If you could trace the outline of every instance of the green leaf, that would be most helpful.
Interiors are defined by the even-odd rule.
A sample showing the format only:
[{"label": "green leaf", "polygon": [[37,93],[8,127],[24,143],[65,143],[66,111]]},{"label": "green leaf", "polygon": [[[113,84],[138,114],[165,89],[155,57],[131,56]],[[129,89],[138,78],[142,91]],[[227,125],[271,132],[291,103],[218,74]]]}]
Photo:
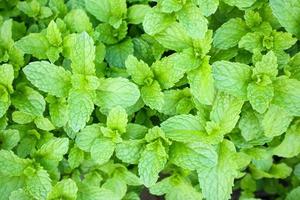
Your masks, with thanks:
[{"label": "green leaf", "polygon": [[36,152],[38,155],[42,156],[47,159],[58,161],[62,160],[64,155],[68,152],[69,144],[69,140],[66,138],[55,138],[51,139],[42,145],[40,149]]},{"label": "green leaf", "polygon": [[250,164],[250,168],[252,175],[255,179],[267,178],[271,178],[282,179],[286,178],[291,174],[292,170],[289,166],[284,163],[279,163],[281,164],[273,164],[269,170],[267,172],[256,168],[251,165]]},{"label": "green leaf", "polygon": [[52,122],[54,126],[59,127],[65,126],[68,121],[68,109],[66,100],[57,100],[57,101],[49,103],[49,111],[51,122]]},{"label": "green leaf", "polygon": [[141,24],[143,22],[145,15],[149,12],[151,12],[151,7],[147,5],[140,4],[136,4],[128,8],[128,12],[127,15],[128,19],[128,23],[133,24]]},{"label": "green leaf", "polygon": [[181,51],[184,49],[191,47],[193,42],[192,43],[192,38],[188,36],[183,25],[177,22],[173,22],[171,25],[164,29],[160,32],[155,35],[154,38],[165,48],[177,51]]},{"label": "green leaf", "polygon": [[141,156],[141,154],[144,148],[144,141],[142,140],[127,140],[129,141],[124,141],[116,145],[116,156],[121,160],[126,163],[134,164],[138,164],[138,162]]},{"label": "green leaf", "polygon": [[126,14],[127,11],[126,2],[125,0],[105,0],[101,2],[94,0],[85,0],[85,5],[88,12],[89,12],[99,20],[103,22],[106,22],[110,24],[116,28],[118,28],[122,22],[122,20]]},{"label": "green leaf", "polygon": [[214,81],[212,75],[212,68],[209,64],[209,60],[204,60],[200,67],[190,72],[187,77],[189,81],[190,86],[193,97],[194,98],[199,102],[206,105],[212,105],[215,94]]},{"label": "green leaf", "polygon": [[[124,20],[123,23],[116,29],[112,26],[107,23],[103,23],[98,25],[95,30],[98,35],[102,37],[98,37],[99,40],[106,44],[111,45],[115,44],[119,42],[126,37],[127,32],[128,30],[128,26],[126,22]],[[105,57],[105,52],[104,55]],[[97,59],[97,56],[96,57]]]},{"label": "green leaf", "polygon": [[154,35],[158,33],[159,33],[165,29],[171,24],[173,20],[169,15],[152,10],[152,11],[147,14],[146,15],[143,22],[143,27],[146,33],[150,35]]},{"label": "green leaf", "polygon": [[9,198],[9,200],[32,200],[32,196],[26,192],[22,189],[17,189],[19,190],[16,190],[10,193]]},{"label": "green leaf", "polygon": [[62,39],[60,31],[57,25],[54,21],[51,21],[48,26],[47,28],[47,32],[46,36],[50,44],[54,46],[58,46],[61,45],[62,41]]},{"label": "green leaf", "polygon": [[78,189],[76,184],[72,179],[68,178],[69,179],[64,179],[57,183],[56,184],[52,189],[47,199],[52,200],[53,200],[61,198],[65,198],[69,200],[76,200],[77,194]]},{"label": "green leaf", "polygon": [[10,49],[12,46],[14,42],[12,38],[12,30],[13,20],[10,19],[3,22],[0,27],[0,46],[6,49]]},{"label": "green leaf", "polygon": [[201,13],[203,13],[206,17],[211,15],[216,12],[217,9],[219,5],[219,0],[194,0],[199,7],[201,11]]},{"label": "green leaf", "polygon": [[[41,168],[36,170],[36,171],[32,168],[30,168],[30,172],[27,172],[26,185],[26,189],[31,196],[32,196],[36,199],[46,200],[47,198],[47,196],[51,190],[52,186],[51,184],[51,180],[47,171]],[[25,169],[28,171],[29,171],[29,169]]]},{"label": "green leaf", "polygon": [[185,5],[183,9],[178,12],[177,17],[179,21],[183,26],[190,37],[197,39],[203,39],[208,29],[208,22],[206,18],[201,14],[201,9],[196,6],[192,4],[187,4],[189,5]]},{"label": "green leaf", "polygon": [[126,110],[125,110],[121,107],[120,106],[113,108],[109,113],[107,119],[107,127],[113,130],[118,130],[120,134],[126,132],[127,122],[128,122]]},{"label": "green leaf", "polygon": [[55,128],[53,124],[52,124],[48,118],[42,117],[36,117],[38,118],[34,119],[34,122],[37,127],[38,128],[42,130],[49,131],[54,130]]},{"label": "green leaf", "polygon": [[179,200],[187,198],[193,200],[199,200],[203,199],[201,194],[192,184],[188,182],[189,181],[183,178],[185,177],[180,177],[180,176],[176,174],[172,176],[164,179],[153,186],[149,188],[151,193],[152,194],[160,196],[164,194],[166,194],[164,196],[166,200]]},{"label": "green leaf", "polygon": [[[241,134],[246,141],[250,141],[253,140],[262,135],[263,129],[262,129],[259,117],[259,115],[253,110],[247,109],[249,110],[243,110],[242,113],[238,126],[241,131]],[[266,120],[268,119],[270,118],[266,118]]]},{"label": "green leaf", "polygon": [[46,104],[44,99],[42,95],[38,92],[29,87],[25,86],[26,87],[21,87],[17,89],[17,91],[13,94],[12,99],[12,103],[15,107],[21,111],[31,114],[35,116],[42,116],[45,109]]},{"label": "green leaf", "polygon": [[162,107],[164,103],[164,97],[159,84],[157,81],[153,81],[151,85],[146,85],[141,88],[141,96],[146,105],[150,107],[152,109],[160,110]]},{"label": "green leaf", "polygon": [[172,87],[184,77],[184,73],[189,70],[184,69],[180,64],[176,64],[176,62],[181,59],[180,58],[179,59],[175,53],[174,55],[167,57],[164,58],[152,64],[151,68],[152,68],[154,74],[155,80],[157,80],[160,85],[162,89],[168,89]]},{"label": "green leaf", "polygon": [[112,191],[115,196],[119,198],[117,199],[121,199],[125,196],[127,189],[126,182],[115,174],[114,173],[114,177],[111,178],[106,181],[102,186],[103,189],[106,189]]},{"label": "green leaf", "polygon": [[240,116],[239,115],[241,111],[241,109],[244,103],[244,101],[240,99],[227,94],[221,93],[219,93],[216,98],[211,111],[210,116],[211,121],[217,124],[222,134],[226,134],[232,131],[232,130],[235,126]]},{"label": "green leaf", "polygon": [[219,28],[217,30],[215,33],[214,37],[213,44],[216,48],[224,49],[228,49],[237,45],[242,37],[248,32],[247,27],[245,23],[242,19],[238,18],[235,18],[231,19],[225,23]]},{"label": "green leaf", "polygon": [[263,33],[258,32],[250,33],[252,32],[248,33],[240,39],[239,46],[239,48],[243,48],[248,51],[253,53],[256,50],[262,51],[264,47],[263,44],[264,37]]},{"label": "green leaf", "polygon": [[155,184],[159,177],[159,172],[161,172],[166,164],[168,155],[167,154],[164,147],[160,141],[161,140],[157,140],[157,141],[151,143],[146,146],[146,148],[141,155],[138,166],[138,171],[141,179],[143,183],[146,187],[149,187]]},{"label": "green leaf", "polygon": [[96,90],[97,96],[95,102],[96,106],[97,104],[103,112],[108,113],[108,111],[117,106],[120,106],[124,108],[127,108],[135,104],[138,100],[140,96],[140,93],[138,87],[133,83],[132,83],[127,79],[119,77],[120,78],[111,78],[100,80],[100,82],[97,92]]},{"label": "green leaf", "polygon": [[68,162],[71,168],[73,169],[79,166],[84,159],[84,152],[76,146],[74,146],[70,151],[68,157]]},{"label": "green leaf", "polygon": [[108,46],[106,49],[106,53],[105,58],[107,62],[108,62],[110,66],[115,67],[124,68],[125,66],[125,62],[128,56],[133,54],[134,53],[134,49],[133,44],[131,39],[127,39],[123,41],[114,45]]},{"label": "green leaf", "polygon": [[22,159],[20,158],[11,151],[5,150],[0,150],[0,176],[3,177],[8,177],[10,178],[16,176],[20,176],[22,175],[25,168],[31,165],[32,161],[28,159]]},{"label": "green leaf", "polygon": [[257,0],[242,0],[244,1],[236,0],[225,0],[223,1],[229,5],[234,6],[235,6],[241,9],[244,9],[253,5],[256,1]]},{"label": "green leaf", "polygon": [[51,46],[47,51],[46,54],[51,63],[57,62],[56,61],[59,59],[60,55],[61,51],[62,53],[62,48],[60,47],[55,47]]},{"label": "green leaf", "polygon": [[158,0],[158,5],[160,8],[162,12],[166,13],[170,13],[180,11],[178,10],[182,9],[184,3],[179,1],[173,0],[160,0],[159,2]]},{"label": "green leaf", "polygon": [[90,151],[91,153],[91,157],[97,164],[101,164],[100,165],[105,163],[108,162],[112,155],[115,149],[115,144],[109,139],[102,137],[103,138],[98,138],[93,141]]},{"label": "green leaf", "polygon": [[17,41],[15,45],[19,48],[25,53],[27,54],[31,54],[35,57],[39,59],[45,59],[47,58],[47,54],[46,53],[50,46],[50,45],[45,35],[41,33],[30,33],[30,34],[22,38],[18,41]]},{"label": "green leaf", "polygon": [[195,116],[191,115],[177,115],[173,117],[172,117],[161,123],[161,127],[162,129],[165,133],[167,138],[180,142],[198,141],[202,141],[203,137],[205,131],[203,122],[199,121],[201,120]]},{"label": "green leaf", "polygon": [[281,157],[290,158],[296,156],[300,153],[300,148],[299,141],[298,143],[300,137],[299,133],[300,127],[298,122],[290,127],[286,133],[284,138],[280,144],[273,149],[273,154]]},{"label": "green leaf", "polygon": [[38,1],[34,1],[28,2],[24,1],[26,2],[18,2],[17,7],[19,10],[23,12],[30,17],[35,17],[39,14],[41,5],[40,5]]},{"label": "green leaf", "polygon": [[298,37],[299,39],[300,35],[300,32],[298,28],[300,24],[300,2],[297,0],[288,0],[284,1],[278,0],[270,0],[270,5],[274,14],[280,23],[288,32],[292,33]]},{"label": "green leaf", "polygon": [[215,86],[220,90],[228,93],[234,96],[239,97],[246,99],[247,93],[247,86],[251,79],[251,68],[247,65],[240,63],[235,63],[227,61],[218,61],[214,63],[213,64],[213,75],[215,82]]},{"label": "green leaf", "polygon": [[170,161],[175,164],[185,169],[195,170],[199,168],[206,167],[214,167],[217,163],[218,156],[215,150],[211,145],[199,142],[195,142],[191,141],[191,142],[185,144],[183,143],[175,143],[171,146],[169,154],[170,156]]},{"label": "green leaf", "polygon": [[300,195],[300,187],[299,186],[295,188],[290,191],[286,197],[285,200],[297,200],[297,199]]},{"label": "green leaf", "polygon": [[129,55],[125,63],[127,71],[131,77],[133,81],[139,85],[143,85],[147,83],[147,81],[151,81],[151,78],[152,80],[154,76],[153,73],[150,68],[146,63],[141,60],[140,61],[135,57],[131,55]]},{"label": "green leaf", "polygon": [[300,116],[300,81],[293,79],[288,79],[284,77],[279,79],[274,83],[274,97],[272,103],[273,103],[283,108],[292,115],[295,116]]},{"label": "green leaf", "polygon": [[277,58],[273,51],[271,51],[266,54],[267,55],[262,56],[262,60],[258,62],[255,64],[255,68],[253,70],[253,76],[258,75],[267,75],[270,77],[268,78],[274,79],[278,74],[278,69]]},{"label": "green leaf", "polygon": [[216,166],[211,168],[207,167],[199,168],[197,171],[199,179],[200,186],[204,197],[209,200],[218,199],[229,199],[232,192],[232,187],[234,182],[234,178],[236,178],[238,174],[237,171],[237,166],[236,162],[233,158],[236,152],[233,143],[226,140],[219,144],[218,149],[218,162]]},{"label": "green leaf", "polygon": [[69,46],[70,55],[70,59],[72,62],[71,66],[72,66],[73,73],[77,73],[87,75],[93,75],[95,72],[94,59],[95,61],[95,48],[93,39],[85,32],[84,32],[80,34],[72,35],[69,39],[71,40]]},{"label": "green leaf", "polygon": [[251,83],[248,85],[247,92],[247,97],[254,110],[255,110],[260,113],[264,113],[268,108],[274,96],[274,89],[272,85],[271,84],[267,85],[260,85],[255,83]]},{"label": "green leaf", "polygon": [[68,94],[71,87],[71,78],[70,73],[63,68],[50,63],[45,61],[39,61],[41,62],[35,61],[37,62],[32,62],[26,66],[23,70],[28,80],[41,91],[46,92],[52,95],[54,95],[58,97],[66,97]]},{"label": "green leaf", "polygon": [[1,144],[1,148],[6,150],[10,150],[14,148],[19,143],[20,139],[20,135],[18,130],[12,129],[8,129],[6,130],[0,131]]},{"label": "green leaf", "polygon": [[292,118],[288,112],[281,108],[277,106],[273,105],[271,105],[268,110],[265,114],[264,117],[262,121],[262,126],[264,131],[264,135],[268,137],[273,137],[278,136],[284,133],[288,128],[293,118]]},{"label": "green leaf", "polygon": [[119,198],[114,192],[108,189],[102,188],[97,187],[88,185],[80,185],[79,188],[77,200],[95,200],[93,199],[101,200],[108,200],[106,199],[113,200],[118,200]]},{"label": "green leaf", "polygon": [[1,84],[0,86],[0,117],[3,117],[6,113],[6,112],[8,109],[11,103],[10,97],[8,92],[5,87],[4,88]]},{"label": "green leaf", "polygon": [[80,9],[74,9],[67,13],[68,14],[64,17],[64,21],[68,30],[69,30],[73,33],[79,33],[86,32],[90,33],[92,30],[92,24],[90,21],[88,16],[84,10]]},{"label": "green leaf", "polygon": [[101,126],[98,124],[95,124],[87,126],[78,133],[75,140],[78,147],[82,150],[88,152],[90,152],[91,147],[96,138],[98,138],[101,134]]},{"label": "green leaf", "polygon": [[68,99],[68,106],[69,120],[69,124],[73,131],[77,132],[80,130],[85,127],[86,123],[89,119],[92,112],[94,108],[94,105],[91,97],[90,94],[85,91],[77,90],[73,91],[71,91],[71,92]]},{"label": "green leaf", "polygon": [[6,87],[9,92],[11,92],[13,91],[13,87],[12,85],[14,78],[14,69],[12,65],[8,64],[2,64],[4,65],[0,65],[0,84],[1,84]]},{"label": "green leaf", "polygon": [[[9,199],[10,195],[14,193],[14,191],[15,191],[24,186],[24,182],[25,182],[24,178],[16,177],[3,176],[2,178],[1,176],[0,183],[1,184],[0,191],[1,196],[0,198],[1,200],[5,200]],[[14,200],[24,200],[19,198],[17,199]],[[32,200],[32,198],[28,199],[23,199],[26,200]]]},{"label": "green leaf", "polygon": [[274,36],[273,47],[275,51],[287,50],[288,49],[292,47],[297,41],[297,39],[293,37],[294,36],[290,33],[284,32],[274,32],[273,34]]},{"label": "green leaf", "polygon": [[189,90],[190,89],[186,88],[182,90],[167,90],[163,92],[164,94],[164,105],[163,105],[161,110],[159,111],[167,115],[171,115],[172,116],[178,114],[187,114],[191,111],[190,110],[194,108],[190,95],[191,95]]}]

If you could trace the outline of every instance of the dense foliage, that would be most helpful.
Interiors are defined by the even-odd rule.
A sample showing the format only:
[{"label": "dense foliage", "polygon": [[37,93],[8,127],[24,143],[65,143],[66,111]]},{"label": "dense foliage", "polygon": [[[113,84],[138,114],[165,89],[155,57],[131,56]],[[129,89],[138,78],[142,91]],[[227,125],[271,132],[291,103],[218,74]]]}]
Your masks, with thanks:
[{"label": "dense foliage", "polygon": [[300,55],[298,51],[300,35],[300,0],[64,0],[0,0],[0,200],[130,200],[147,199],[151,194],[167,200],[225,200],[229,199],[252,200],[256,199],[289,200],[300,200]]}]

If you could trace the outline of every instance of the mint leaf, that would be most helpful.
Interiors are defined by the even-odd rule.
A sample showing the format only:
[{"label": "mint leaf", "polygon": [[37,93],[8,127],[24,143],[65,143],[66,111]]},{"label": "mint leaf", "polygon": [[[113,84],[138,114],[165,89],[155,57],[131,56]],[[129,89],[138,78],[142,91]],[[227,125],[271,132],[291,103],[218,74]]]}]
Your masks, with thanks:
[{"label": "mint leaf", "polygon": [[220,90],[228,93],[237,97],[246,98],[247,88],[247,86],[251,78],[251,70],[249,66],[241,63],[236,63],[225,61],[219,61],[214,63],[213,64],[213,75],[215,82],[216,87]]},{"label": "mint leaf", "polygon": [[70,58],[72,62],[71,66],[72,66],[73,73],[77,73],[87,75],[91,75],[95,73],[94,61],[95,57],[95,48],[93,39],[85,32],[76,35],[72,35],[69,48],[70,54]]},{"label": "mint leaf", "polygon": [[221,26],[215,33],[213,45],[217,48],[224,49],[228,49],[237,45],[242,37],[248,32],[247,27],[245,23],[242,19],[238,18],[232,18]]},{"label": "mint leaf", "polygon": [[117,106],[120,106],[124,108],[127,108],[135,104],[138,100],[140,96],[140,93],[137,86],[126,79],[122,78],[118,77],[120,78],[111,78],[100,80],[100,83],[97,91],[97,95],[95,104],[99,106],[104,112],[107,112],[113,108]]},{"label": "mint leaf", "polygon": [[9,92],[12,92],[13,90],[12,84],[14,79],[14,69],[12,65],[8,64],[5,64],[0,66],[0,84],[1,84],[6,87]]},{"label": "mint leaf", "polygon": [[115,148],[115,144],[109,139],[105,138],[98,138],[93,142],[90,150],[92,159],[99,164],[103,164],[107,162],[109,160],[113,153]]},{"label": "mint leaf", "polygon": [[68,198],[69,199],[75,200],[77,196],[76,194],[78,190],[76,183],[71,179],[63,179],[54,186],[51,191],[48,197],[48,199],[49,199]]},{"label": "mint leaf", "polygon": [[215,93],[214,82],[212,74],[212,67],[209,65],[208,60],[205,60],[199,68],[191,71],[188,75],[187,77],[189,81],[191,92],[196,100],[203,104],[210,105],[212,104],[214,97]]},{"label": "mint leaf", "polygon": [[232,192],[233,179],[237,177],[237,165],[234,159],[231,158],[235,155],[235,149],[233,144],[225,139],[218,147],[218,161],[216,166],[211,168],[207,167],[199,168],[197,171],[199,179],[200,186],[202,190],[203,196],[207,199],[229,199]]},{"label": "mint leaf", "polygon": [[23,70],[28,80],[35,86],[40,90],[56,96],[59,97],[65,97],[67,96],[71,86],[71,80],[70,73],[65,70],[61,67],[49,63],[44,61],[40,62],[33,62],[27,65]]},{"label": "mint leaf", "polygon": [[46,53],[50,45],[45,35],[44,35],[40,33],[32,33],[22,38],[18,41],[16,42],[16,46],[21,49],[24,53],[28,54],[32,54],[35,57],[39,59],[45,59],[47,58],[47,54]]},{"label": "mint leaf", "polygon": [[61,42],[62,44],[62,39],[60,31],[57,25],[54,21],[51,21],[48,26],[47,29],[47,34],[46,36],[50,44],[54,46],[60,46]]},{"label": "mint leaf", "polygon": [[206,33],[208,29],[207,24],[208,23],[205,17],[201,14],[201,10],[196,6],[192,4],[188,4],[184,6],[183,9],[178,12],[178,16],[177,17],[179,21],[183,26],[187,32],[189,36],[196,39],[200,39],[204,38],[205,34]]},{"label": "mint leaf", "polygon": [[48,194],[50,191],[52,186],[51,184],[51,180],[47,171],[43,169],[39,169],[35,170],[33,168],[29,168],[27,169],[26,170],[26,189],[30,195],[34,198],[41,199],[46,199]]},{"label": "mint leaf", "polygon": [[164,103],[164,99],[163,94],[161,90],[161,88],[158,82],[157,81],[153,81],[151,85],[146,85],[141,88],[141,96],[146,105],[153,109],[155,109],[160,110],[162,107]]},{"label": "mint leaf", "polygon": [[128,122],[126,110],[125,110],[121,107],[120,106],[113,108],[109,113],[109,114],[107,118],[107,127],[113,130],[116,130],[120,132],[118,133],[122,133],[126,132],[126,130],[127,122]]},{"label": "mint leaf", "polygon": [[286,131],[290,124],[293,118],[292,117],[288,112],[281,108],[277,106],[272,105],[265,114],[263,119],[262,122],[262,126],[264,130],[264,134],[268,137],[272,137],[280,135]]},{"label": "mint leaf", "polygon": [[88,12],[89,12],[96,17],[100,21],[109,23],[117,29],[122,21],[123,16],[126,14],[127,10],[126,5],[126,1],[124,0],[116,0],[108,1],[110,0],[105,0],[101,3],[93,0],[91,1],[85,1],[85,5]]},{"label": "mint leaf", "polygon": [[203,135],[205,131],[204,126],[201,122],[196,116],[190,115],[178,115],[173,117],[172,117],[163,122],[161,125],[162,130],[164,131],[167,137],[173,140],[181,142],[196,141],[201,141],[202,139],[202,135]]},{"label": "mint leaf", "polygon": [[127,140],[129,141],[124,141],[121,143],[117,144],[116,149],[116,156],[125,163],[136,164],[138,163],[141,156],[142,151],[144,148],[144,141],[140,140]]},{"label": "mint leaf", "polygon": [[158,174],[164,167],[167,161],[167,154],[161,142],[159,140],[154,142],[147,145],[146,148],[141,155],[141,157],[139,161],[138,168],[139,174],[142,181],[145,186],[149,187],[155,184],[158,178]]},{"label": "mint leaf", "polygon": [[115,67],[123,68],[125,66],[125,62],[128,56],[132,54],[133,54],[134,50],[133,43],[131,39],[127,39],[120,43],[113,45],[107,47],[106,52],[105,58],[109,64],[110,66]]},{"label": "mint leaf", "polygon": [[69,120],[69,124],[73,131],[77,132],[83,128],[86,124],[86,123],[89,119],[92,112],[94,108],[94,105],[91,97],[89,93],[88,93],[84,91],[76,90],[71,92],[69,97],[68,100],[68,106]]},{"label": "mint leaf", "polygon": [[295,156],[299,153],[300,149],[300,145],[296,142],[298,140],[299,136],[298,132],[299,130],[299,124],[294,124],[294,125],[290,127],[288,131],[286,133],[284,138],[280,144],[273,149],[273,154],[281,157],[285,157],[290,158]]},{"label": "mint leaf", "polygon": [[298,16],[299,15],[300,3],[298,0],[289,0],[285,1],[275,0],[271,0],[270,3],[270,5],[274,14],[282,26],[292,33],[298,37],[300,36],[300,33],[298,29],[296,28],[299,26],[300,22]]},{"label": "mint leaf", "polygon": [[171,162],[185,169],[195,170],[199,168],[206,167],[212,167],[216,165],[217,163],[218,156],[216,152],[212,146],[204,143],[198,142],[191,142],[186,144],[182,143],[175,143],[171,146],[170,153],[170,158]]},{"label": "mint leaf", "polygon": [[87,126],[78,133],[75,140],[78,147],[84,151],[89,152],[93,143],[97,137],[98,138],[101,134],[101,126],[98,124],[95,124]]},{"label": "mint leaf", "polygon": [[134,82],[140,85],[143,85],[147,83],[147,81],[150,81],[154,77],[153,73],[150,68],[146,63],[141,60],[140,61],[136,58],[132,56],[129,56],[126,61],[125,63],[127,71],[131,77]]},{"label": "mint leaf", "polygon": [[277,80],[274,84],[274,94],[273,103],[285,109],[290,113],[295,116],[299,116],[300,114],[300,107],[298,107],[299,103],[299,91],[300,81],[293,79],[287,79],[283,77],[283,78]]},{"label": "mint leaf", "polygon": [[18,109],[21,111],[31,114],[35,116],[42,116],[45,109],[46,103],[42,95],[38,92],[31,88],[27,86],[23,86],[25,87],[21,87],[13,94],[12,99],[12,105],[13,105]]},{"label": "mint leaf", "polygon": [[261,85],[254,83],[250,83],[247,88],[247,98],[248,98],[250,103],[255,110],[260,113],[264,113],[266,111],[270,104],[274,96],[274,89],[272,85]]}]

